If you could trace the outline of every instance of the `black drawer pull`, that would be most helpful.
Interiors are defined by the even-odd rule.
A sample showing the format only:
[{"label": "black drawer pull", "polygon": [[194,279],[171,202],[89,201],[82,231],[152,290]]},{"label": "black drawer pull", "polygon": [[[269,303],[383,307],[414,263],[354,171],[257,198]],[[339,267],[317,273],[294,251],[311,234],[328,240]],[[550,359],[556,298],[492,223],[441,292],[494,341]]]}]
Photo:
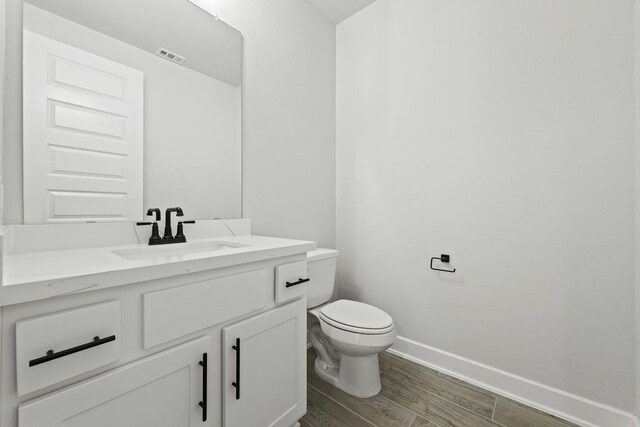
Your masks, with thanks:
[{"label": "black drawer pull", "polygon": [[236,381],[232,382],[232,386],[234,386],[236,390],[236,400],[240,400],[240,338],[236,338],[236,345],[232,346],[232,347],[236,352]]},{"label": "black drawer pull", "polygon": [[306,279],[299,278],[298,281],[294,282],[286,282],[286,288],[288,288],[294,286],[310,281],[310,278],[306,278]]},{"label": "black drawer pull", "polygon": [[207,421],[207,379],[208,361],[208,357],[207,353],[203,353],[203,360],[198,363],[202,366],[203,370],[203,390],[202,392],[203,400],[199,402],[199,405],[202,409],[202,421],[205,422]]},{"label": "black drawer pull", "polygon": [[52,350],[48,350],[46,355],[42,357],[34,359],[29,361],[29,367],[31,367],[44,363],[79,352],[85,350],[105,344],[116,340],[116,336],[114,335],[108,337],[102,338],[95,336],[92,342],[87,343],[74,347],[58,352],[57,353]]}]

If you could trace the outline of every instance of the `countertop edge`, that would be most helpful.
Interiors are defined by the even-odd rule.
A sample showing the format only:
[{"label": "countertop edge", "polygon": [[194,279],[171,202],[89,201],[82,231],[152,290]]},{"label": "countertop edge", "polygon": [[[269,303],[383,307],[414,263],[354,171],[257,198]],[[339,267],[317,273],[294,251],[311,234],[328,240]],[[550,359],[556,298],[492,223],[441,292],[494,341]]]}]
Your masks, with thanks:
[{"label": "countertop edge", "polygon": [[159,279],[175,277],[199,272],[294,255],[315,250],[317,246],[315,242],[293,240],[290,245],[275,247],[258,248],[254,251],[228,254],[224,256],[214,256],[203,258],[178,261],[158,265],[144,266],[135,266],[131,268],[107,271],[59,279],[49,279],[0,287],[0,307],[36,301],[54,297],[94,291]]}]

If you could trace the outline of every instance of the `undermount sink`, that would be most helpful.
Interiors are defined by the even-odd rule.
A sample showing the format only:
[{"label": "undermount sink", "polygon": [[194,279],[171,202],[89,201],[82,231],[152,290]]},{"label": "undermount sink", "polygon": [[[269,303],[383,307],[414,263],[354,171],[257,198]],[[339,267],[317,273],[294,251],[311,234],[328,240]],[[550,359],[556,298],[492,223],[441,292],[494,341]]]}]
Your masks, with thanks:
[{"label": "undermount sink", "polygon": [[140,248],[112,251],[112,253],[127,260],[135,260],[150,259],[164,257],[169,257],[208,252],[249,246],[250,245],[223,241],[212,241],[208,242],[192,242],[153,246],[148,246]]}]

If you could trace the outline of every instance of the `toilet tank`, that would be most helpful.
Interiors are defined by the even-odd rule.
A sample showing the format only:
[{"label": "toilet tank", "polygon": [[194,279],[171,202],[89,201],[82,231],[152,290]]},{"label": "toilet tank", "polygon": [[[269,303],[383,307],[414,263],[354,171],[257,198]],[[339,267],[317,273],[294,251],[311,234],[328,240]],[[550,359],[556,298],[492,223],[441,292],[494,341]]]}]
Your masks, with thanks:
[{"label": "toilet tank", "polygon": [[334,249],[322,249],[322,248],[307,253],[308,276],[311,280],[307,285],[307,308],[315,307],[329,301],[332,296],[334,288],[338,251]]}]

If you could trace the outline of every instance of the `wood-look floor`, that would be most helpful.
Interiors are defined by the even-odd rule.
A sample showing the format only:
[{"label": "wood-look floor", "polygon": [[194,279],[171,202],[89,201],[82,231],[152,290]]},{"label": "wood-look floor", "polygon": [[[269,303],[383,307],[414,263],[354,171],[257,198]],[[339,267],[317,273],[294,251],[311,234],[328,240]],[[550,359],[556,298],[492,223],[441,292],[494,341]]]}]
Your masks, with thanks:
[{"label": "wood-look floor", "polygon": [[331,426],[360,427],[476,427],[567,427],[576,425],[444,374],[386,352],[380,354],[380,363],[382,390],[379,395],[366,399],[356,398],[347,394],[318,377],[313,368],[316,352],[309,348],[307,360],[307,413],[300,421],[302,427],[327,427]]}]

